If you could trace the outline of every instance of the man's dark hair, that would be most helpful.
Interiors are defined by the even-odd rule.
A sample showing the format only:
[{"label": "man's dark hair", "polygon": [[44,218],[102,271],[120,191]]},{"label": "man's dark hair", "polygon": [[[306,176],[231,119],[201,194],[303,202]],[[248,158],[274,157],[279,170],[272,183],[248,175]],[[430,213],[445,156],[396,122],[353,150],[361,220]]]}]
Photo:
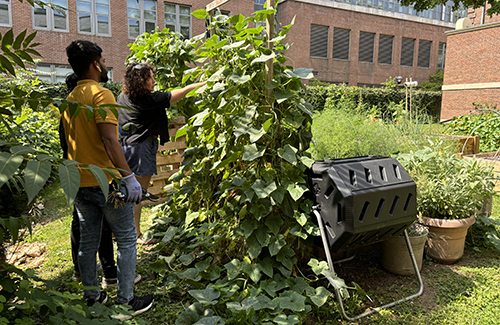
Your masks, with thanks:
[{"label": "man's dark hair", "polygon": [[102,49],[95,43],[88,41],[81,40],[77,40],[72,42],[66,49],[66,53],[70,64],[75,74],[80,78],[89,68],[89,66],[92,62],[97,61],[101,58]]}]

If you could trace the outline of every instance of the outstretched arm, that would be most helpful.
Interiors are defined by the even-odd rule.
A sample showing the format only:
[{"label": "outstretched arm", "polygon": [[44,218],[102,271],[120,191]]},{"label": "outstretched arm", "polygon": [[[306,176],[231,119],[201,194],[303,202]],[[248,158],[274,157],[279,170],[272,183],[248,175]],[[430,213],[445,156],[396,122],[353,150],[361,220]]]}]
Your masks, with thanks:
[{"label": "outstretched arm", "polygon": [[170,104],[173,104],[184,98],[188,93],[197,88],[205,85],[207,83],[205,82],[200,82],[202,83],[197,83],[189,85],[181,89],[176,89],[171,92],[171,95]]}]

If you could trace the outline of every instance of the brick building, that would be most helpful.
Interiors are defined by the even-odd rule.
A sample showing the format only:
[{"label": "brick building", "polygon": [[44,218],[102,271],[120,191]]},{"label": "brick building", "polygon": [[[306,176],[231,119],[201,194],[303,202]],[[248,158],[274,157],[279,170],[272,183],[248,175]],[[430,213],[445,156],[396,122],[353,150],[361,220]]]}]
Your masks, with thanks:
[{"label": "brick building", "polygon": [[447,32],[447,44],[446,67],[443,85],[443,95],[441,115],[441,120],[446,120],[458,115],[466,114],[474,109],[473,102],[500,105],[500,74],[497,68],[500,64],[500,16],[496,15],[489,17],[485,12],[484,8],[475,9],[469,9],[468,18],[465,19],[465,23],[457,24],[458,29]]},{"label": "brick building", "polygon": [[[445,31],[452,29],[456,20],[461,17],[461,12],[452,12],[450,4],[421,12],[417,12],[411,7],[400,6],[396,0],[282,0],[278,6],[278,17],[280,24],[288,25],[295,15],[295,25],[288,35],[287,42],[295,44],[288,53],[289,64],[295,67],[312,68],[317,78],[322,81],[352,85],[375,86],[387,80],[389,76],[400,76],[423,82],[438,68],[443,68],[446,45]],[[141,33],[150,31],[156,27],[168,27],[188,37],[205,32],[205,22],[191,16],[191,12],[205,7],[211,0],[184,0],[175,2],[150,0],[45,0],[69,10],[60,13],[49,8],[32,8],[28,3],[15,0],[0,0],[0,33],[4,34],[12,26],[16,35],[26,29],[29,33],[37,30],[35,41],[43,44],[37,48],[44,58],[36,67],[41,78],[61,82],[70,71],[64,49],[72,40],[83,39],[95,42],[103,48],[106,62],[110,70],[111,80],[120,81],[125,71],[124,61],[130,52],[128,46]],[[232,0],[220,7],[221,11],[230,15],[241,14],[247,16],[262,8],[265,0]]]}]

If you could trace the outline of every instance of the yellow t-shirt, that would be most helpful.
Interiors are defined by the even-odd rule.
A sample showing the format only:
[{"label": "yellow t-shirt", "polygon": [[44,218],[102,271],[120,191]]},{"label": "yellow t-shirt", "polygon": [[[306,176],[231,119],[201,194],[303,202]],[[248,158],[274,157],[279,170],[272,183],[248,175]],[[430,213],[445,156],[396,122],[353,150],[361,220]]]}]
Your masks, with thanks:
[{"label": "yellow t-shirt", "polygon": [[[77,117],[70,119],[69,107],[63,113],[62,117],[65,134],[68,146],[68,158],[89,165],[95,165],[102,168],[109,167],[114,167],[106,151],[99,132],[97,128],[97,123],[110,123],[118,125],[116,117],[107,109],[107,115],[105,121],[96,110],[91,120],[87,123],[87,117],[83,108]],[[102,86],[96,81],[88,79],[79,81],[77,87],[71,92],[67,98],[68,101],[73,101],[88,105],[92,105],[101,106],[107,104],[117,104],[112,92]],[[80,168],[80,187],[98,186],[98,182],[89,170]],[[106,174],[110,183],[112,178]],[[118,127],[117,129],[117,140],[118,138]]]}]

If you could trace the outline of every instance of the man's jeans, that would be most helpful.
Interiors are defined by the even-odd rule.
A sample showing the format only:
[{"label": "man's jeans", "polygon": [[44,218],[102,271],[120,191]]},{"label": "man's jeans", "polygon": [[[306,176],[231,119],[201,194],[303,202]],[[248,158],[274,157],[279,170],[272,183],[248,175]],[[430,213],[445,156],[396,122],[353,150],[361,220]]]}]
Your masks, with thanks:
[{"label": "man's jeans", "polygon": [[[97,279],[96,256],[99,247],[103,218],[104,217],[108,223],[115,237],[117,244],[117,276],[118,280],[117,303],[121,304],[130,301],[133,297],[133,286],[136,269],[136,259],[137,255],[136,244],[136,232],[134,218],[134,203],[126,203],[123,207],[115,209],[113,203],[107,203],[103,193],[99,186],[94,187],[86,187],[80,188],[75,199],[74,204],[77,211],[80,222],[80,231],[81,235],[79,253],[79,263],[81,274],[82,284],[87,287],[99,287]],[[97,297],[100,293],[100,289],[84,290],[84,299],[93,298]]]}]

